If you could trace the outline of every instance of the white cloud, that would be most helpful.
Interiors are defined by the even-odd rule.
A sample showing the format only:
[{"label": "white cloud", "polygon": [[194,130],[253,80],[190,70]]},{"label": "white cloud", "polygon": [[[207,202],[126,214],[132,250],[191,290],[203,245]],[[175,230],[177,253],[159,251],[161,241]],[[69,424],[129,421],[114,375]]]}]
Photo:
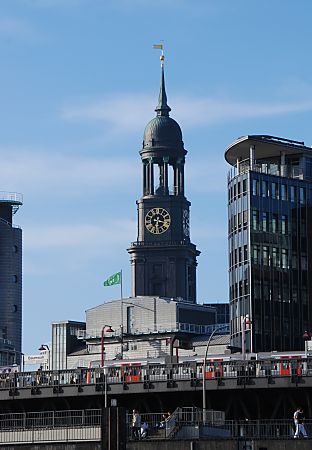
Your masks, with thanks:
[{"label": "white cloud", "polygon": [[70,248],[79,253],[83,252],[84,257],[88,251],[94,254],[101,253],[105,243],[105,250],[115,248],[120,241],[122,235],[125,242],[130,241],[133,237],[135,229],[135,224],[128,220],[107,220],[104,225],[84,224],[78,224],[74,223],[65,225],[53,226],[44,226],[46,225],[34,226],[30,225],[24,228],[24,243],[26,251],[42,251],[46,249],[61,249]]},{"label": "white cloud", "polygon": [[63,119],[73,121],[101,121],[108,124],[113,132],[120,131],[125,132],[142,130],[142,125],[153,117],[152,113],[156,106],[155,96],[151,96],[139,94],[129,94],[121,95],[119,94],[115,96],[111,96],[101,100],[87,103],[81,103],[74,106],[66,106],[61,111],[61,115]]},{"label": "white cloud", "polygon": [[51,151],[47,153],[34,151],[0,148],[0,154],[5,155],[0,168],[1,189],[25,192],[30,190],[35,191],[37,195],[51,193],[65,197],[81,196],[85,191],[91,190],[96,191],[109,188],[120,191],[130,188],[140,176],[140,164],[134,164],[130,158],[109,158],[66,156]]},{"label": "white cloud", "polygon": [[[185,127],[204,126],[241,119],[247,118],[276,116],[312,110],[312,99],[280,102],[269,102],[237,101],[233,99],[221,98],[203,98],[188,96],[172,95],[168,102],[173,110],[172,115]],[[142,124],[152,118],[152,111],[156,105],[155,96],[136,94],[128,94],[122,95],[118,95],[105,98],[99,101],[92,101],[71,106],[65,106],[61,112],[62,119],[76,121],[101,121],[109,126],[113,132],[127,132],[141,130]]]}]

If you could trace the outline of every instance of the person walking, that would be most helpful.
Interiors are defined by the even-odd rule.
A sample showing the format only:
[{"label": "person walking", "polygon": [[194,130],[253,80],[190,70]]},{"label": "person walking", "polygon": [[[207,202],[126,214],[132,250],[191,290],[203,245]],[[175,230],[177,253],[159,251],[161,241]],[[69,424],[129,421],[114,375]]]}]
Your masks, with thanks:
[{"label": "person walking", "polygon": [[294,413],[293,419],[294,417],[295,431],[294,438],[299,438],[300,436],[300,434],[302,434],[304,438],[308,438],[307,433],[305,429],[304,423],[304,416],[303,409],[300,407],[298,407]]},{"label": "person walking", "polygon": [[137,410],[133,410],[132,423],[132,435],[133,439],[140,439],[141,433],[140,434],[141,428],[141,417],[138,411]]}]

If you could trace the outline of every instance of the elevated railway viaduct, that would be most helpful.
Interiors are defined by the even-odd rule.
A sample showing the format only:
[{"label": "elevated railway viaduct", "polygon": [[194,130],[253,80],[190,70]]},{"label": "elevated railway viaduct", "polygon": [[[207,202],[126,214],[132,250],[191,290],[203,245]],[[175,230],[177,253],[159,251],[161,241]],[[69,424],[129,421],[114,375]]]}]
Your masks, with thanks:
[{"label": "elevated railway viaduct", "polygon": [[[179,364],[172,367],[158,364],[157,368],[136,366],[135,370],[115,369],[104,373],[103,369],[83,369],[71,371],[13,373],[0,376],[0,413],[49,410],[100,408],[106,404],[110,405],[112,399],[116,400],[118,406],[123,406],[130,410],[134,408],[147,412],[173,411],[177,406],[191,406],[202,407],[203,389],[202,377],[203,367],[197,364],[193,367],[189,364]],[[300,404],[305,410],[307,417],[312,417],[312,374],[305,360],[299,361],[288,373],[281,373],[276,365],[262,364],[257,361],[236,365],[224,363],[218,367],[214,364],[205,369],[205,385],[207,409],[225,410],[227,419],[253,419],[291,417],[295,407]]]}]

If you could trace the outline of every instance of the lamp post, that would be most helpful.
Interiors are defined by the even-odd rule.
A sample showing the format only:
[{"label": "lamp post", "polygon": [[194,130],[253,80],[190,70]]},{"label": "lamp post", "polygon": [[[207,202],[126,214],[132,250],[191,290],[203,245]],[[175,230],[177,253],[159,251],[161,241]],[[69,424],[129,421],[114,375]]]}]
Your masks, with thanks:
[{"label": "lamp post", "polygon": [[101,336],[101,366],[103,369],[104,365],[104,338],[105,332],[110,332],[108,333],[114,332],[110,325],[105,325],[102,327]]},{"label": "lamp post", "polygon": [[41,345],[38,350],[42,352],[47,352],[47,362],[45,362],[45,370],[50,370],[50,349],[48,345],[46,344],[41,344]]},{"label": "lamp post", "polygon": [[108,404],[107,397],[107,377],[108,373],[107,368],[104,367],[104,338],[105,332],[109,332],[110,333],[114,332],[114,331],[110,325],[105,325],[102,327],[101,334],[101,367],[103,368],[104,374],[104,405],[106,409],[107,407],[107,402]]},{"label": "lamp post", "polygon": [[228,327],[228,324],[215,328],[209,337],[206,347],[203,365],[203,372],[202,377],[203,375],[202,388],[202,395],[203,415],[203,421],[205,424],[206,420],[206,379],[205,377],[206,373],[206,369],[208,352],[211,341],[213,337],[217,332],[222,330]]},{"label": "lamp post", "polygon": [[245,360],[246,350],[246,325],[251,325],[252,322],[251,321],[248,314],[245,316],[241,317],[242,336],[242,359]]}]

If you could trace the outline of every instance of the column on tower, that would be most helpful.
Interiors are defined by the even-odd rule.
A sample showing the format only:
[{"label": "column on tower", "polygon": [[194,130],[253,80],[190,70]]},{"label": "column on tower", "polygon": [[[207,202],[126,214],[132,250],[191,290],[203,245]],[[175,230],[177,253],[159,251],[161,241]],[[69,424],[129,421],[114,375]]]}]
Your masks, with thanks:
[{"label": "column on tower", "polygon": [[148,182],[148,161],[144,159],[143,161],[142,159],[143,167],[143,196],[148,195],[149,191]]},{"label": "column on tower", "polygon": [[179,174],[180,174],[179,187],[180,195],[184,195],[184,160],[180,160],[179,169],[180,167]]},{"label": "column on tower", "polygon": [[149,166],[148,164],[149,172],[149,195],[154,195],[154,169],[153,158],[150,158],[149,161]]},{"label": "column on tower", "polygon": [[178,159],[173,167],[174,167],[174,191],[175,195],[184,195],[184,160]]},{"label": "column on tower", "polygon": [[170,157],[166,156],[164,157],[163,158],[163,173],[164,191],[164,195],[168,195],[169,194],[168,183],[168,170],[169,158]]}]

